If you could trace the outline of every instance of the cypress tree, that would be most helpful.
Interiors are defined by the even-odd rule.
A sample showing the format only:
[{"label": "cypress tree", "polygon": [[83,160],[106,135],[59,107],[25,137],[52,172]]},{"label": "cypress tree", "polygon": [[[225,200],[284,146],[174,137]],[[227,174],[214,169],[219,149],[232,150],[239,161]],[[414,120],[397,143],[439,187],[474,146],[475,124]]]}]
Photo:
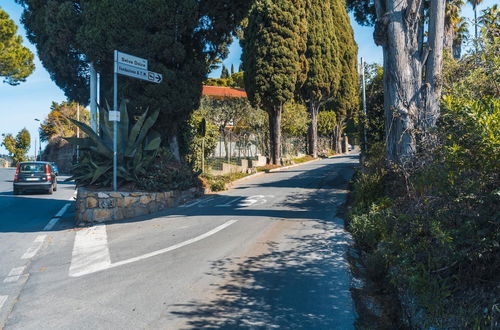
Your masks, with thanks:
[{"label": "cypress tree", "polygon": [[246,90],[252,103],[266,111],[269,115],[271,160],[272,164],[279,164],[281,154],[281,120],[284,104],[293,99],[297,86],[303,85],[305,68],[305,55],[307,25],[304,0],[283,0],[279,1],[265,0],[256,0],[249,15],[248,24],[244,31],[244,39],[242,40],[243,52],[242,56]]},{"label": "cypress tree", "polygon": [[339,43],[340,77],[338,88],[332,102],[329,106],[336,112],[337,117],[336,140],[336,151],[341,150],[341,137],[343,128],[347,119],[353,116],[359,107],[359,82],[357,68],[357,45],[354,39],[354,34],[345,5],[345,0],[332,0],[333,23],[335,30],[335,34]]},{"label": "cypress tree", "polygon": [[231,76],[235,73],[234,64],[231,64],[231,72],[230,70]]},{"label": "cypress tree", "polygon": [[309,152],[313,157],[317,157],[318,119],[318,112],[321,105],[328,101],[337,94],[341,70],[340,57],[342,53],[338,40],[336,34],[339,32],[335,30],[333,7],[330,0],[306,0],[307,8],[306,7],[308,25],[306,58],[308,65],[308,72],[306,81],[302,89],[302,93],[307,105],[310,116],[310,121],[308,134],[309,144]]},{"label": "cypress tree", "polygon": [[229,73],[227,69],[223,64],[222,66],[221,77],[219,78],[224,79],[228,79],[229,77]]}]

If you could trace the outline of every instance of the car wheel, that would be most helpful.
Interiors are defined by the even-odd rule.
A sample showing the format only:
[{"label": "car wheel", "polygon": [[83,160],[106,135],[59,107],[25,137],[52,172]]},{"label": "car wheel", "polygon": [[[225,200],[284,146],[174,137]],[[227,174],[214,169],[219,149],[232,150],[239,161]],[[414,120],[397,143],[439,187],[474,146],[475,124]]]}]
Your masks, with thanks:
[{"label": "car wheel", "polygon": [[50,196],[51,195],[53,194],[53,186],[51,185],[47,192]]},{"label": "car wheel", "polygon": [[15,195],[19,195],[20,194],[20,190],[16,188],[13,189],[13,194]]}]

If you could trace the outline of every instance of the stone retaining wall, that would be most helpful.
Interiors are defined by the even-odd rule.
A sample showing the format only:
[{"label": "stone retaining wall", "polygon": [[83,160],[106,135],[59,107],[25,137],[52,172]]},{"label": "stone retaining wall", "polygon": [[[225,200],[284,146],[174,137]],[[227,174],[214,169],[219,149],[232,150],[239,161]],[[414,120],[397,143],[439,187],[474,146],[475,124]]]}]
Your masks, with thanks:
[{"label": "stone retaining wall", "polygon": [[77,223],[88,223],[101,222],[126,219],[153,213],[176,206],[183,202],[190,200],[202,194],[202,190],[197,188],[193,188],[183,191],[155,192],[120,192],[98,191],[90,191],[84,188],[79,188],[76,203],[76,217]]}]

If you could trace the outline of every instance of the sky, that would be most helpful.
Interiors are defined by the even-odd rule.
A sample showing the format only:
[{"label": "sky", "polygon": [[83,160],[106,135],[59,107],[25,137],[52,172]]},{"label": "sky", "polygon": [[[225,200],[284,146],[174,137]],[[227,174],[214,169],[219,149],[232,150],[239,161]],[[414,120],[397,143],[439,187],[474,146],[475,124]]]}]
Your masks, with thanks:
[{"label": "sky", "polygon": [[[34,119],[44,120],[50,111],[50,105],[54,102],[62,102],[66,99],[63,93],[50,78],[49,74],[43,67],[40,61],[36,55],[35,63],[36,69],[32,75],[28,77],[26,82],[16,86],[11,86],[0,81],[0,135],[9,133],[16,134],[23,128],[28,128],[32,138],[32,146],[28,154],[33,156],[36,142],[38,146],[38,131],[39,123]],[[359,57],[363,57],[367,63],[382,63],[382,48],[375,45],[373,41],[373,28],[360,26],[354,20],[351,14],[351,22],[353,26],[356,41],[359,48]],[[36,54],[36,47],[29,43],[26,37],[26,33],[20,22],[22,7],[13,0],[0,0],[0,6],[18,26],[18,33],[24,38],[24,45]],[[241,49],[237,41],[230,46],[229,57],[222,62],[229,69],[233,63],[236,71],[240,65]],[[471,5],[465,5],[462,10],[462,15],[469,18],[474,17]],[[479,11],[495,4],[497,0],[486,0],[478,6]],[[220,68],[211,72],[210,77],[220,77]],[[4,147],[0,146],[0,154],[6,154],[7,152]]]}]

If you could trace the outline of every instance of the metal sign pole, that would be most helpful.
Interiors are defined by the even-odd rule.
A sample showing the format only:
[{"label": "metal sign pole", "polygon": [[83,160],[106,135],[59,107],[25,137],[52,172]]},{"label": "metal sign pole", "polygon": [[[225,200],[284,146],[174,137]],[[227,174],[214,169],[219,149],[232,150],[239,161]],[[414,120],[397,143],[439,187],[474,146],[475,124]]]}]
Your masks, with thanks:
[{"label": "metal sign pole", "polygon": [[[113,191],[117,192],[117,122],[116,119],[113,123]],[[116,49],[114,52],[115,61],[114,64],[115,65],[114,76],[114,107],[113,105],[114,111],[118,111],[117,88],[118,88],[117,73],[117,68],[118,52]]]}]

